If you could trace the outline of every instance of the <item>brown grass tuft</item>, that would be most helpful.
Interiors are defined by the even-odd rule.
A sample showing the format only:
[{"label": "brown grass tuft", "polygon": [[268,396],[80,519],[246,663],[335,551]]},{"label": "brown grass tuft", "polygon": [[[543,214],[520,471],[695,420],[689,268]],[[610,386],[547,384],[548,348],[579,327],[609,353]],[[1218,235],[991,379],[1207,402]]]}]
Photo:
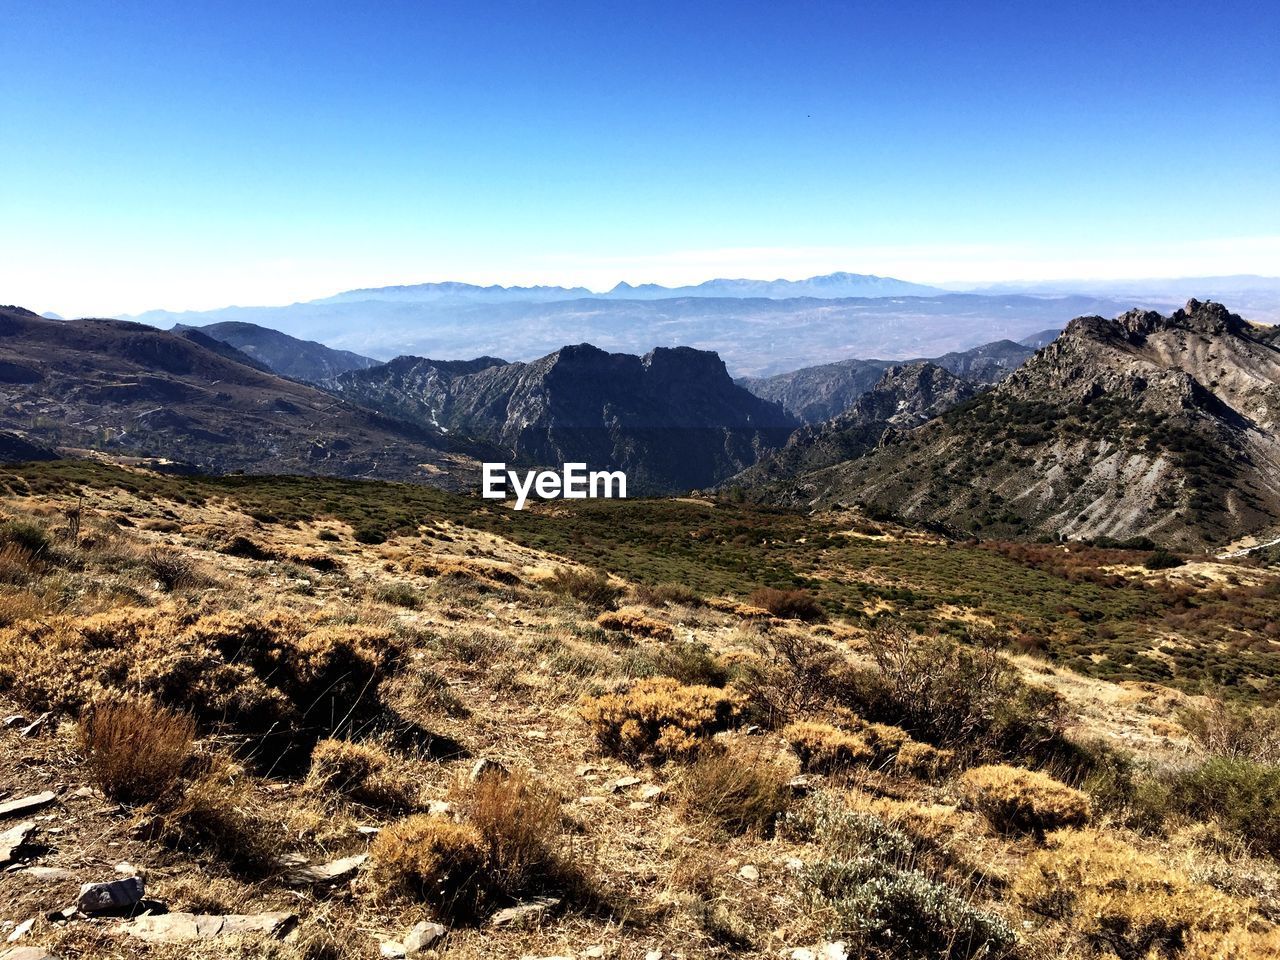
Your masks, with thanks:
[{"label": "brown grass tuft", "polygon": [[445,916],[454,919],[470,919],[477,914],[484,899],[487,882],[487,859],[484,836],[474,827],[437,816],[416,815],[382,830],[370,848],[375,877],[388,890],[421,899],[433,905]]},{"label": "brown grass tuft", "polygon": [[1001,765],[989,765],[968,770],[960,777],[960,786],[967,799],[997,829],[1009,833],[1030,832],[1038,834],[1063,827],[1080,827],[1089,821],[1091,806],[1088,796],[1040,772]]},{"label": "brown grass tuft", "polygon": [[334,739],[325,739],[317,743],[312,752],[307,787],[312,792],[335,794],[355,802],[379,809],[404,810],[414,806],[416,792],[410,782],[396,771],[394,760],[377,744]]},{"label": "brown grass tuft", "polygon": [[812,623],[825,622],[828,618],[825,610],[814,597],[802,590],[781,590],[773,588],[760,588],[750,595],[747,602],[752,606],[765,609],[771,614],[782,619],[796,619]]},{"label": "brown grass tuft", "polygon": [[778,817],[787,811],[791,795],[786,771],[777,764],[761,757],[730,750],[710,750],[704,752],[683,774],[680,785],[681,810],[686,819],[697,822],[713,823],[731,834],[752,834],[765,838],[772,836]]},{"label": "brown grass tuft", "polygon": [[810,721],[799,721],[784,728],[783,736],[795,751],[799,758],[803,769],[807,771],[830,773],[846,769],[856,764],[868,764],[875,760],[876,753],[862,736],[825,723]]},{"label": "brown grass tuft", "polygon": [[196,725],[189,715],[164,708],[145,698],[99,702],[91,707],[79,724],[79,746],[95,782],[108,797],[127,804],[139,804],[159,800],[174,790],[191,755]]},{"label": "brown grass tuft", "polygon": [[596,619],[596,624],[603,629],[617,631],[640,637],[664,641],[671,641],[675,639],[673,629],[669,624],[648,616],[641,612],[630,608],[623,608],[617,611],[603,613]]}]

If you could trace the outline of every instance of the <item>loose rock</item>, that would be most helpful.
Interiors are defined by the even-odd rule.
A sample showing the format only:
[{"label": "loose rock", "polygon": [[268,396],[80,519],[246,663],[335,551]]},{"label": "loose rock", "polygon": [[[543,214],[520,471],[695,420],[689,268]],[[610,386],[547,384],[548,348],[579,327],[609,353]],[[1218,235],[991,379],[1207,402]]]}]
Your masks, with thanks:
[{"label": "loose rock", "polygon": [[23,846],[37,827],[35,821],[25,821],[0,833],[0,867],[3,867],[13,861],[19,848]]},{"label": "loose rock", "polygon": [[141,900],[144,894],[144,882],[141,877],[134,876],[108,882],[82,884],[76,904],[77,909],[85,914],[133,906]]},{"label": "loose rock", "polygon": [[404,939],[404,948],[406,956],[415,957],[428,949],[446,935],[447,931],[443,925],[433,922],[423,921],[415,925]]},{"label": "loose rock", "polygon": [[43,808],[53,802],[56,798],[56,794],[52,791],[46,791],[33,795],[16,799],[0,804],[0,818],[32,811]]},{"label": "loose rock", "polygon": [[285,882],[292,886],[317,885],[340,882],[351,878],[368,859],[368,854],[360,854],[321,864],[285,860],[284,864],[289,868],[284,877]]},{"label": "loose rock", "polygon": [[560,899],[547,897],[528,901],[496,912],[490,920],[490,925],[497,927],[517,927],[527,925],[535,925],[541,922],[545,917],[549,913],[560,904]]},{"label": "loose rock", "polygon": [[187,913],[175,913],[140,917],[112,928],[112,933],[123,934],[151,942],[178,942],[207,939],[223,936],[280,935],[294,922],[295,914],[283,912],[273,912],[251,915],[203,915]]}]

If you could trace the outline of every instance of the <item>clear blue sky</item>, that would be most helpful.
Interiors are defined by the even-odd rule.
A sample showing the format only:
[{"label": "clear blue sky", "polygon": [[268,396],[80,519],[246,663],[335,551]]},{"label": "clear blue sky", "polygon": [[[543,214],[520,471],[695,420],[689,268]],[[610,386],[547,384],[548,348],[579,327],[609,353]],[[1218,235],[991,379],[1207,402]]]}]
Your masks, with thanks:
[{"label": "clear blue sky", "polygon": [[0,219],[0,300],[67,312],[113,312],[306,299],[354,286],[451,278],[487,282],[685,282],[725,273],[796,277],[837,268],[931,281],[1049,276],[1266,272],[1280,254],[1280,8],[1273,2],[679,2],[175,2],[0,0]]}]

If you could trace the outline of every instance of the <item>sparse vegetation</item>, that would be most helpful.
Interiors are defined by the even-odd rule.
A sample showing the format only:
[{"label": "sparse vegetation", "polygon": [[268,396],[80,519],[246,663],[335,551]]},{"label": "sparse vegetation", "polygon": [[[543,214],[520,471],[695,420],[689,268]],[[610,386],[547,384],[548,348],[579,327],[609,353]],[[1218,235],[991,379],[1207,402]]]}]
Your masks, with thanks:
[{"label": "sparse vegetation", "polygon": [[731,694],[717,688],[682,684],[671,678],[659,677],[635,682],[628,691],[586,699],[580,713],[605,751],[634,761],[646,757],[658,762],[668,759],[692,757],[712,734],[725,728],[738,712],[738,703]]},{"label": "sparse vegetation", "polygon": [[79,725],[80,747],[96,783],[108,797],[129,804],[149,803],[167,797],[174,791],[191,756],[196,726],[189,716],[162,707],[143,699],[103,700],[89,707]]},{"label": "sparse vegetation", "polygon": [[787,775],[776,763],[760,756],[752,756],[740,750],[710,750],[705,752],[682,773],[680,793],[684,817],[694,822],[713,824],[731,834],[751,833],[766,838],[772,836],[778,818],[786,812],[791,798]]}]

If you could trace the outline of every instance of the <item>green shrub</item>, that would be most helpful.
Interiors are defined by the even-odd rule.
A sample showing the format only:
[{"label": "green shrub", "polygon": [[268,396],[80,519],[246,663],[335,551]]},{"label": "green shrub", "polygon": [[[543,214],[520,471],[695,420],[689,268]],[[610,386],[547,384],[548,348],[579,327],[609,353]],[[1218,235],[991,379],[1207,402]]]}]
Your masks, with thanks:
[{"label": "green shrub", "polygon": [[1214,757],[1199,767],[1171,776],[1166,782],[1168,809],[1199,819],[1216,822],[1241,836],[1254,850],[1280,858],[1280,766],[1236,758]]},{"label": "green shrub", "polygon": [[571,598],[593,608],[613,609],[624,589],[614,584],[605,572],[594,570],[580,570],[566,567],[558,568],[546,584],[547,588],[554,592]]},{"label": "green shrub", "polygon": [[1185,560],[1160,547],[1153,552],[1142,562],[1145,568],[1151,570],[1160,570],[1180,567],[1185,564]]}]

